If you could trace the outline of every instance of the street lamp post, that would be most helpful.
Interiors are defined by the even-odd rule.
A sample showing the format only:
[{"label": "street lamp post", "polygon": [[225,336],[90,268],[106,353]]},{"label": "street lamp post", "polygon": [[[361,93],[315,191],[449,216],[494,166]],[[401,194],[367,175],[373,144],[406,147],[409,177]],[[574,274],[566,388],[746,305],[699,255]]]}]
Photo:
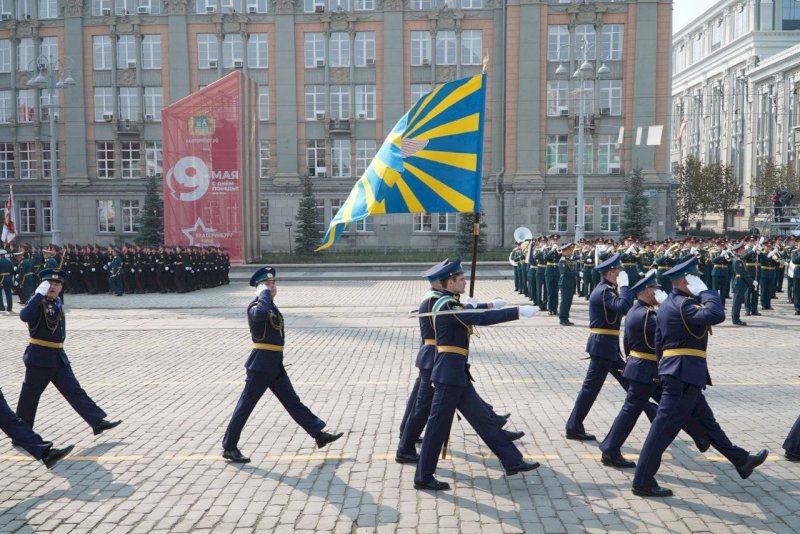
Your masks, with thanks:
[{"label": "street lamp post", "polygon": [[[577,178],[577,189],[576,202],[577,208],[574,241],[578,241],[584,238],[585,220],[584,191],[584,163],[585,151],[584,143],[585,135],[586,93],[584,81],[594,73],[593,65],[587,60],[588,43],[584,38],[581,44],[582,62],[577,70],[573,73],[572,78],[578,81],[580,85],[579,94],[580,101],[578,121]],[[611,71],[603,62],[597,71],[598,76],[607,74]],[[567,75],[567,71],[561,63],[556,70],[556,75],[561,76]]]},{"label": "street lamp post", "polygon": [[56,100],[56,90],[75,85],[75,81],[68,72],[63,79],[57,79],[58,66],[63,66],[63,60],[54,59],[50,57],[40,56],[36,61],[37,76],[28,81],[27,86],[42,90],[47,90],[49,94],[48,103],[49,112],[48,113],[50,144],[51,203],[51,242],[56,245],[62,245],[59,221],[59,189],[57,159],[57,137],[55,119],[55,111],[58,107]]}]

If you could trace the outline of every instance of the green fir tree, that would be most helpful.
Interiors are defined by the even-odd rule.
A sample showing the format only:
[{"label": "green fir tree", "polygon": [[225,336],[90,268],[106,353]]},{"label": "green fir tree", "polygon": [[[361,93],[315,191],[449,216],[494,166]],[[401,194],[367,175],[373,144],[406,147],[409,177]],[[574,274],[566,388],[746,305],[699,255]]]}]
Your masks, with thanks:
[{"label": "green fir tree", "polygon": [[318,226],[316,200],[313,194],[313,187],[312,180],[307,176],[302,177],[303,192],[296,217],[297,223],[297,233],[295,243],[295,253],[300,256],[309,256],[313,254],[315,249],[320,246],[323,235]]},{"label": "green fir tree", "polygon": [[[472,257],[473,241],[473,232],[475,217],[475,213],[460,213],[456,237],[456,247],[458,255],[465,259]],[[481,213],[480,224],[480,232],[478,238],[478,252],[482,252],[486,250],[486,235],[485,230],[488,226],[485,222],[485,214]]]},{"label": "green fir tree", "polygon": [[164,243],[164,234],[163,201],[161,194],[163,186],[161,174],[148,176],[146,184],[144,205],[139,214],[139,231],[135,239],[136,244],[141,245],[159,245]]},{"label": "green fir tree", "polygon": [[644,189],[642,172],[641,168],[635,168],[626,178],[625,182],[626,190],[623,209],[621,214],[620,227],[620,233],[624,236],[630,235],[641,241],[648,240],[649,230],[652,219],[648,198],[645,194]]}]

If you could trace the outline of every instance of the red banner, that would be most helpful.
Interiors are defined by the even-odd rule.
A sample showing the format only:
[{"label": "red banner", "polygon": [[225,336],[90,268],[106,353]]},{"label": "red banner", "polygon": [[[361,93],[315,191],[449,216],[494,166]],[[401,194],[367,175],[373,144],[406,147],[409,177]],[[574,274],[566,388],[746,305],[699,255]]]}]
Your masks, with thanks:
[{"label": "red banner", "polygon": [[253,221],[246,215],[254,209],[248,205],[253,176],[252,159],[255,148],[255,115],[258,105],[252,105],[252,81],[246,80],[238,70],[162,110],[164,190],[164,242],[173,245],[222,246],[227,249],[232,262],[252,261],[254,254],[248,227]]}]

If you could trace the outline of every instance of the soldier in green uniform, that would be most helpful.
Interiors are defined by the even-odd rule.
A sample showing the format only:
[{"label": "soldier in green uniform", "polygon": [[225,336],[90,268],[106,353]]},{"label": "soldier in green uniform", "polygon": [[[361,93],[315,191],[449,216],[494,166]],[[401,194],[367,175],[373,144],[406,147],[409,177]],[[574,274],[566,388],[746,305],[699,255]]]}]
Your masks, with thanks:
[{"label": "soldier in green uniform", "polygon": [[773,309],[771,303],[773,296],[775,277],[777,251],[774,250],[768,251],[765,245],[758,253],[759,271],[760,300],[762,309],[767,310]]},{"label": "soldier in green uniform", "polygon": [[557,241],[558,237],[551,236],[551,243],[545,253],[546,268],[545,269],[545,290],[547,294],[547,304],[548,314],[552,316],[557,315],[558,311],[558,286],[559,278],[558,263],[561,255],[558,249]]},{"label": "soldier in green uniform", "polygon": [[124,287],[122,279],[122,272],[123,262],[120,250],[115,248],[111,251],[113,257],[111,263],[109,279],[109,285],[112,292],[117,296],[122,296],[123,294]]},{"label": "soldier in green uniform", "polygon": [[4,249],[0,249],[0,311],[6,311],[11,312],[13,307],[12,292],[14,266],[7,256],[8,252]]},{"label": "soldier in green uniform", "polygon": [[733,255],[729,250],[726,249],[721,251],[715,256],[711,260],[713,264],[712,275],[712,289],[718,290],[723,308],[725,307],[725,302],[729,295],[729,289],[730,285],[729,276],[729,268]]},{"label": "soldier in green uniform", "polygon": [[740,254],[745,249],[745,242],[741,242],[732,246],[731,249],[734,254],[733,263],[734,280],[733,285],[732,321],[733,325],[746,326],[745,322],[741,321],[740,316],[740,312],[745,299],[746,293],[749,287],[757,288],[758,284],[750,275]]},{"label": "soldier in green uniform", "polygon": [[578,271],[576,263],[572,257],[574,246],[571,242],[560,247],[561,257],[558,262],[559,282],[559,288],[561,293],[561,297],[559,307],[559,318],[561,326],[571,326],[574,324],[569,319],[569,315],[578,277]]}]

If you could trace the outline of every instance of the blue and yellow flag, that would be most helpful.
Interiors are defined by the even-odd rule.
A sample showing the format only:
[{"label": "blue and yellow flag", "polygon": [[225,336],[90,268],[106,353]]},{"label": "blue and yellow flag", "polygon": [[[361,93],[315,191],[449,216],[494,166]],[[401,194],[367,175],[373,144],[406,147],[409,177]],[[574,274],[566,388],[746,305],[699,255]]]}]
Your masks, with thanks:
[{"label": "blue and yellow flag", "polygon": [[322,244],[317,250],[327,249],[337,240],[349,223],[362,220],[369,216],[393,213],[477,212],[480,207],[486,78],[484,74],[454,81],[437,87],[418,101],[397,123],[331,222]]}]

